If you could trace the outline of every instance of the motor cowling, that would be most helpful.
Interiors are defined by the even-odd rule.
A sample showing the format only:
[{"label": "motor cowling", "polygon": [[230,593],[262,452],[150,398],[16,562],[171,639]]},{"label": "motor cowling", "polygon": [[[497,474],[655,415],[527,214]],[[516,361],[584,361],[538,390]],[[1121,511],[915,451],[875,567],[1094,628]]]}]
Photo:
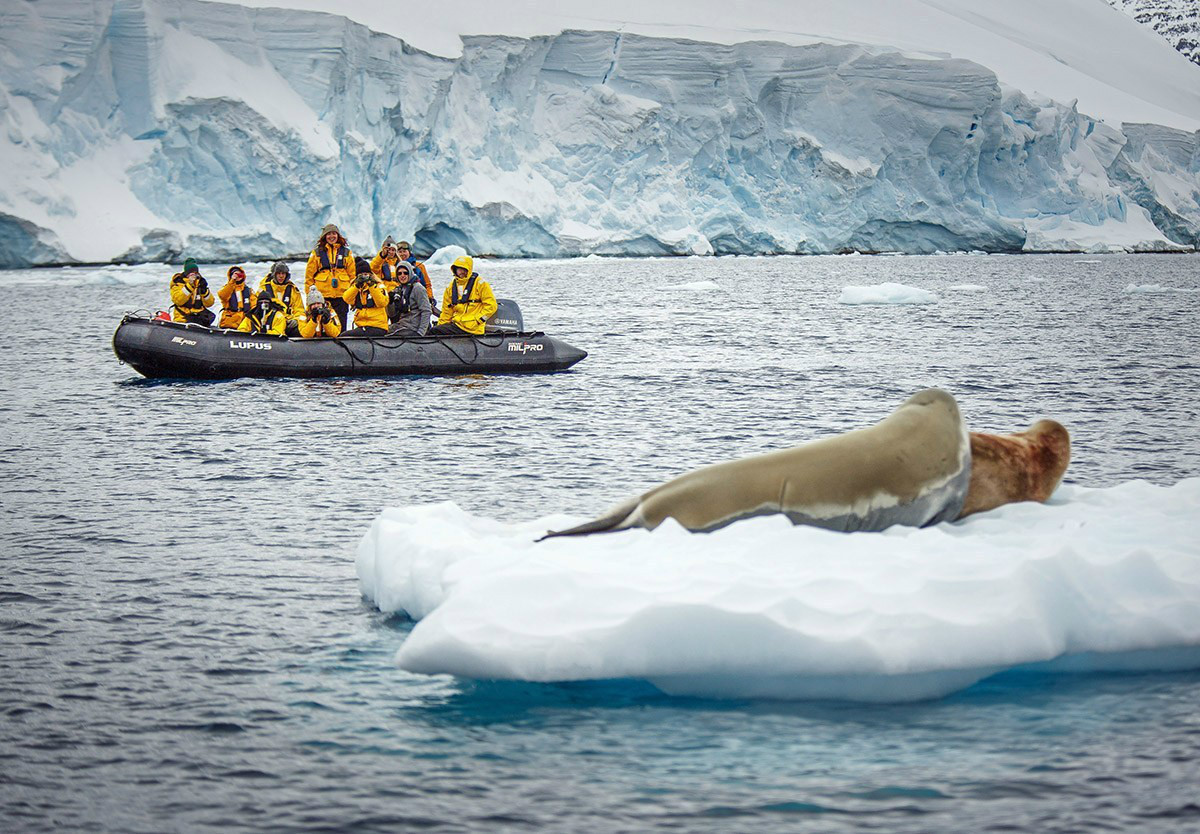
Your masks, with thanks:
[{"label": "motor cowling", "polygon": [[497,298],[497,310],[485,324],[485,333],[524,332],[523,316],[517,303],[512,299]]}]

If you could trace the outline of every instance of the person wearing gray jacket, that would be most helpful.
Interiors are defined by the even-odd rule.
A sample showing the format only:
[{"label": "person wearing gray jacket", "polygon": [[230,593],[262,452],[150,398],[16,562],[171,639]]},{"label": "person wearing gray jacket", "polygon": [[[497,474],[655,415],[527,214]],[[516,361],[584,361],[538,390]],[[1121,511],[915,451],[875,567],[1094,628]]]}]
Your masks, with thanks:
[{"label": "person wearing gray jacket", "polygon": [[429,331],[431,319],[431,304],[425,288],[420,279],[413,276],[410,265],[402,261],[395,265],[395,283],[391,291],[387,311],[390,323],[388,335],[409,336],[423,336]]}]

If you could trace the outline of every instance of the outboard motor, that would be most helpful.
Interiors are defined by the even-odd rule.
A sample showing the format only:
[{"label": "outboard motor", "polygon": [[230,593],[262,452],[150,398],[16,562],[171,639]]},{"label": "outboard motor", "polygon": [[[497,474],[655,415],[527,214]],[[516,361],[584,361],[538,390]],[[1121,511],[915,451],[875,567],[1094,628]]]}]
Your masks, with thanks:
[{"label": "outboard motor", "polygon": [[485,333],[524,332],[523,318],[518,304],[512,299],[497,298],[497,312],[485,323]]}]

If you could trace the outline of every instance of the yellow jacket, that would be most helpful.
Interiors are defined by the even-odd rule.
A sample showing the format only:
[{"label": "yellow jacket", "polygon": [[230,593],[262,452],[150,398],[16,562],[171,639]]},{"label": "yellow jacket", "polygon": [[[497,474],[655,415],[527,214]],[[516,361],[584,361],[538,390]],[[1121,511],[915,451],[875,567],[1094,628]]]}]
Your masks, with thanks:
[{"label": "yellow jacket", "polygon": [[[389,285],[389,291],[395,288],[398,284],[395,275],[394,269],[400,261],[399,257],[393,258],[383,258],[381,254],[377,254],[370,262],[371,269],[377,278]],[[406,261],[412,274],[420,279],[425,286],[427,294],[431,301],[434,297],[431,282],[423,262]],[[384,268],[385,263],[389,267],[385,274]]]},{"label": "yellow jacket", "polygon": [[377,327],[386,330],[388,326],[387,311],[387,294],[382,284],[376,283],[360,289],[352,285],[342,296],[351,309],[355,310],[354,323],[355,327]]},{"label": "yellow jacket", "polygon": [[240,324],[244,317],[244,313],[253,306],[254,294],[250,289],[249,284],[245,281],[239,286],[230,279],[225,285],[218,290],[217,294],[222,303],[222,312],[218,323],[220,328],[237,328]]},{"label": "yellow jacket", "polygon": [[321,333],[317,332],[318,328],[317,323],[308,319],[301,320],[298,325],[301,336],[305,338],[313,338],[318,336],[333,337],[337,337],[341,332],[340,324],[336,314],[331,313],[329,319],[325,322]]},{"label": "yellow jacket", "polygon": [[353,254],[345,244],[344,238],[340,238],[339,246],[331,247],[321,240],[309,256],[305,272],[305,294],[314,286],[328,299],[342,296],[346,289],[353,287],[355,263]]},{"label": "yellow jacket", "polygon": [[[461,279],[456,277],[445,289],[438,325],[452,323],[470,333],[477,335],[483,335],[486,320],[496,313],[497,305],[493,292],[488,282],[480,278],[477,273],[471,272],[469,278]],[[459,265],[463,261],[470,271],[471,258],[460,258],[454,264]],[[472,284],[468,292],[467,285]]]},{"label": "yellow jacket", "polygon": [[237,329],[242,332],[259,334],[284,335],[287,319],[280,308],[274,306],[267,314],[265,323],[259,319],[256,308],[247,311]]},{"label": "yellow jacket", "polygon": [[210,290],[206,290],[202,295],[199,291],[199,280],[189,281],[180,273],[176,273],[172,278],[169,285],[170,297],[173,305],[172,314],[173,320],[181,322],[186,321],[184,313],[197,313],[205,310],[214,303],[214,298]]},{"label": "yellow jacket", "polygon": [[272,281],[269,275],[260,280],[259,293],[269,288],[274,299],[282,305],[288,321],[304,318],[305,308],[303,297],[297,287],[290,280],[284,284],[278,284]]}]

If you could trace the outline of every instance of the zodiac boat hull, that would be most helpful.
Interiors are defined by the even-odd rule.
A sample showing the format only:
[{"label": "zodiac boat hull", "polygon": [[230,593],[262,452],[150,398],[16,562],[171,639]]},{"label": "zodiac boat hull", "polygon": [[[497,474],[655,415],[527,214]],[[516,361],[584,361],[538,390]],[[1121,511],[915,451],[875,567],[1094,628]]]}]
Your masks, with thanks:
[{"label": "zodiac boat hull", "polygon": [[254,335],[232,330],[211,329],[197,325],[128,316],[118,325],[112,344],[117,357],[148,378],[191,379],[228,379],[244,377],[288,377],[301,378],[358,376],[541,373],[567,369],[587,356],[586,352],[539,332],[515,333],[490,333],[483,336],[415,337],[358,337],[302,339]]}]

